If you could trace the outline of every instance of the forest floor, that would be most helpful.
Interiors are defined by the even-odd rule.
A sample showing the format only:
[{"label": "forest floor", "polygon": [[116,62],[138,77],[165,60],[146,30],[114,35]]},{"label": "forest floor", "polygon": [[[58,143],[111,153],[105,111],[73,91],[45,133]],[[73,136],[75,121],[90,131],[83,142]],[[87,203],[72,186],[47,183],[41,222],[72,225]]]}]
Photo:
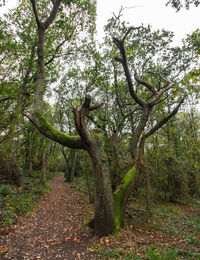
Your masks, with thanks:
[{"label": "forest floor", "polygon": [[0,259],[14,259],[20,260],[24,259],[28,260],[37,259],[60,259],[64,260],[77,259],[92,259],[91,253],[87,249],[88,245],[90,245],[93,236],[92,231],[83,226],[84,217],[87,213],[87,199],[80,196],[69,187],[64,181],[64,177],[60,176],[48,181],[52,191],[46,194],[35,210],[32,215],[23,220],[22,222],[12,226],[8,229],[5,232],[0,238]]},{"label": "forest floor", "polygon": [[64,182],[64,178],[61,176],[48,181],[52,190],[45,196],[31,215],[18,224],[13,225],[0,235],[0,259],[20,259],[32,260],[39,259],[48,260],[60,259],[64,260],[77,259],[146,259],[155,260],[194,259],[200,260],[200,207],[192,205],[184,205],[169,203],[161,204],[157,204],[152,207],[152,216],[148,223],[144,224],[145,209],[143,205],[134,200],[130,200],[127,210],[127,215],[125,221],[125,225],[121,232],[101,238],[95,237],[90,229],[85,225],[91,218],[93,214],[93,205],[89,203],[88,195],[80,189],[75,190]]}]

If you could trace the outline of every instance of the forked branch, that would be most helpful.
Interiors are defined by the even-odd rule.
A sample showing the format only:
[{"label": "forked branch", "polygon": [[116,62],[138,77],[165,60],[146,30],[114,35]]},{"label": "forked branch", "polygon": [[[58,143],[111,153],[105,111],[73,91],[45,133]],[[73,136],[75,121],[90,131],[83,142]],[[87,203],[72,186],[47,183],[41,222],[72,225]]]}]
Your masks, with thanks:
[{"label": "forked branch", "polygon": [[99,103],[97,102],[93,104],[91,104],[91,96],[87,94],[85,97],[85,101],[83,105],[80,107],[73,108],[74,118],[75,123],[76,127],[77,130],[82,139],[87,145],[90,143],[91,139],[91,135],[87,127],[86,120],[85,121],[86,114],[90,111],[96,110],[100,108],[103,104],[104,103]]},{"label": "forked branch", "polygon": [[143,135],[140,141],[139,150],[140,155],[138,156],[141,158],[142,158],[142,154],[141,153],[143,153],[144,149],[144,144],[146,139],[152,135],[158,130],[165,124],[174,116],[175,116],[183,102],[184,102],[185,98],[184,96],[180,102],[174,109],[169,116],[168,116],[163,119],[153,127],[150,131]]}]

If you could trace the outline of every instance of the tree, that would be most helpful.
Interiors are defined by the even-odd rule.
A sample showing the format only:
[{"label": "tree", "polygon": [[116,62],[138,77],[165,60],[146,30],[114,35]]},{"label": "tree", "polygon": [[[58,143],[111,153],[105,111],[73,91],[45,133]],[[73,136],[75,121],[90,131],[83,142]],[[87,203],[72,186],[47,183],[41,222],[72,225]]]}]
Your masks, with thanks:
[{"label": "tree", "polygon": [[[0,57],[1,62],[0,64],[1,68],[0,77],[1,82],[0,91],[0,107],[2,114],[0,125],[2,148],[6,158],[6,153],[11,154],[11,144],[14,140],[18,125],[20,125],[21,115],[21,111],[32,109],[33,101],[33,97],[35,90],[35,82],[37,78],[37,25],[32,13],[32,7],[30,1],[19,1],[19,6],[3,17],[0,22],[0,33],[2,37],[2,41]],[[87,33],[92,35],[94,28],[94,23],[89,21],[88,16],[93,21],[92,17],[95,13],[95,9],[91,3],[91,13],[89,15],[84,4],[77,2],[76,7],[71,4],[67,10],[63,8],[59,10],[59,18],[55,22],[48,30],[46,34],[46,39],[45,43],[47,47],[45,50],[45,90],[47,84],[54,84],[59,77],[60,72],[64,70],[62,63],[60,61],[60,57],[66,60],[69,59],[71,54],[89,41],[85,40]],[[40,6],[41,14],[44,18],[47,11],[51,8],[52,2],[48,3],[44,1],[40,1]],[[80,32],[84,30],[84,35]]]},{"label": "tree", "polygon": [[1,0],[0,3],[0,7],[3,6],[5,6],[6,1],[5,0]]},{"label": "tree", "polygon": [[[115,21],[111,21],[110,28],[115,24],[115,33],[112,38],[114,45],[109,47],[112,53],[109,57],[115,57],[115,61],[112,60],[113,76],[109,71],[105,78],[103,70],[99,76],[99,66],[97,58],[99,54],[92,49],[91,51],[95,59],[92,66],[82,73],[80,69],[71,71],[71,77],[79,75],[85,75],[71,82],[79,88],[80,81],[86,80],[86,89],[90,89],[91,85],[98,86],[99,82],[104,82],[106,104],[104,108],[106,112],[106,122],[110,118],[113,124],[106,126],[95,120],[98,116],[97,110],[102,109],[103,104],[99,102],[93,102],[92,97],[87,94],[84,100],[78,96],[84,91],[78,90],[73,111],[76,132],[67,134],[63,131],[58,130],[47,121],[46,112],[43,105],[44,95],[49,84],[55,81],[55,77],[59,76],[58,68],[63,68],[63,63],[59,61],[58,57],[64,57],[63,52],[64,45],[58,43],[52,36],[56,29],[60,30],[58,39],[63,39],[66,44],[70,38],[63,34],[63,29],[72,24],[67,10],[71,10],[79,14],[76,24],[71,28],[73,37],[77,36],[79,31],[85,29],[93,40],[94,24],[89,24],[91,18],[94,22],[95,12],[95,4],[91,1],[63,1],[59,0],[53,1],[44,9],[45,1],[38,2],[31,0],[34,17],[32,21],[36,27],[34,31],[35,47],[37,51],[37,56],[31,64],[31,71],[32,75],[29,79],[35,92],[34,97],[34,103],[32,107],[26,107],[22,112],[36,127],[43,135],[64,146],[74,149],[82,149],[87,151],[92,161],[94,172],[96,194],[95,203],[94,232],[99,235],[105,235],[111,233],[115,226],[118,230],[122,225],[127,200],[137,180],[138,170],[146,172],[143,156],[145,152],[145,141],[163,126],[176,114],[184,100],[187,91],[182,82],[193,61],[193,52],[185,45],[181,48],[173,48],[169,45],[172,39],[172,34],[165,31],[152,32],[150,27],[144,28],[127,27],[125,23],[116,24]],[[132,159],[132,165],[123,177],[122,181],[112,194],[109,165],[104,148],[104,132],[115,133],[116,128],[121,134],[126,127],[130,138],[130,151]],[[126,92],[125,99],[131,102],[124,107],[123,96]],[[167,116],[163,117],[159,111],[161,107]],[[117,113],[112,107],[115,103],[118,109]],[[167,105],[172,108],[167,114]],[[99,127],[93,129],[94,124]],[[121,116],[118,121],[117,114]],[[78,53],[75,57],[80,57]],[[92,77],[87,77],[87,73]],[[109,100],[109,90],[111,98]],[[69,23],[65,23],[67,19]],[[91,116],[93,112],[95,116]]]},{"label": "tree", "polygon": [[[41,133],[55,141],[60,143],[65,146],[75,149],[85,149],[88,153],[93,164],[95,181],[96,195],[94,226],[95,233],[100,235],[109,233],[113,231],[115,220],[115,224],[119,229],[123,222],[123,216],[128,196],[130,195],[131,189],[135,181],[136,171],[137,165],[144,168],[143,160],[144,144],[145,139],[151,135],[164,125],[167,121],[176,114],[184,99],[176,99],[177,104],[169,115],[157,123],[148,132],[143,133],[153,108],[163,96],[165,100],[169,95],[164,96],[166,93],[170,91],[175,83],[168,79],[161,73],[156,71],[154,66],[150,63],[154,70],[148,71],[147,73],[155,86],[139,77],[135,68],[134,77],[138,87],[143,86],[143,92],[147,101],[140,97],[134,90],[133,83],[128,65],[128,61],[124,44],[126,39],[135,28],[132,27],[128,29],[124,28],[125,32],[122,40],[113,38],[115,44],[120,52],[120,56],[116,56],[116,61],[121,63],[123,67],[130,94],[133,99],[141,108],[141,115],[139,123],[132,134],[131,147],[131,151],[133,162],[133,166],[126,174],[121,183],[117,188],[112,199],[112,193],[109,170],[106,157],[103,148],[102,130],[98,129],[92,131],[87,127],[86,116],[89,112],[99,109],[102,105],[101,103],[91,103],[91,97],[87,94],[84,102],[81,106],[73,108],[74,117],[76,129],[79,135],[77,136],[69,136],[57,130],[50,125],[41,114],[42,98],[42,92],[44,85],[45,74],[43,69],[44,59],[42,52],[38,53],[39,59],[41,59],[39,63],[39,72],[36,87],[38,91],[35,96],[35,109],[33,114],[27,116],[35,126],[39,129]],[[38,24],[39,31],[42,30],[41,35],[42,39],[39,38],[41,49],[44,53],[44,35],[45,30],[40,28],[41,26],[39,19],[37,17],[37,10],[32,0],[35,14]],[[171,49],[171,64],[175,64],[173,58],[177,59],[173,52],[177,52],[177,49]],[[167,46],[163,42],[162,49]],[[182,66],[178,72],[178,76],[182,70]],[[172,78],[178,77],[173,73]],[[159,81],[158,87],[154,84]],[[145,34],[141,30],[140,35]],[[141,49],[138,49],[138,56]],[[167,33],[163,32],[163,37]],[[183,50],[178,50],[179,54]],[[188,61],[188,56],[184,62]],[[147,27],[146,31],[150,30]],[[145,59],[144,63],[147,63]]]},{"label": "tree", "polygon": [[59,0],[55,1],[50,14],[43,23],[41,22],[36,4],[34,0],[31,0],[32,6],[38,29],[38,73],[36,83],[36,87],[34,107],[34,113],[27,116],[41,132],[41,133],[54,140],[66,146],[77,149],[81,148],[87,150],[91,158],[93,164],[96,182],[96,201],[94,225],[95,232],[101,235],[112,232],[114,224],[114,219],[112,201],[112,192],[108,167],[107,166],[107,161],[103,151],[101,139],[102,139],[101,133],[93,133],[88,130],[85,120],[86,113],[98,109],[102,105],[98,103],[91,104],[91,97],[86,95],[84,104],[78,108],[74,108],[74,113],[76,128],[79,134],[77,137],[70,137],[61,132],[56,130],[49,124],[46,121],[41,114],[45,77],[45,67],[44,69],[45,59],[44,55],[45,51],[45,33],[48,28],[53,22],[59,9],[61,1]]},{"label": "tree", "polygon": [[192,5],[190,4],[194,4],[196,7],[200,5],[200,1],[198,0],[169,0],[167,3],[167,5],[171,4],[173,8],[174,8],[178,11],[180,11],[181,8],[185,7],[186,9],[190,9],[188,8]]}]

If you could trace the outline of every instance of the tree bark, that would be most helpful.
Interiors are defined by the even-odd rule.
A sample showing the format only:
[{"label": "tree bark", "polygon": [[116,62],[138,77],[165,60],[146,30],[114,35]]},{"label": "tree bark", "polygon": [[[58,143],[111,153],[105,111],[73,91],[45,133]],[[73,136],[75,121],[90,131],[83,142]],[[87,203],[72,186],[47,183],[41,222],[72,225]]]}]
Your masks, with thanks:
[{"label": "tree bark", "polygon": [[46,179],[47,165],[48,159],[50,152],[52,141],[53,140],[49,140],[48,143],[48,145],[44,152],[43,156],[42,167],[42,173],[40,181],[40,183],[44,185],[46,181]]},{"label": "tree bark", "polygon": [[75,149],[71,149],[70,154],[71,152],[70,156],[71,155],[69,159],[70,159],[69,162],[69,170],[68,181],[71,182],[73,181],[74,176],[75,172],[76,158],[76,151]]},{"label": "tree bark", "polygon": [[34,136],[35,138],[34,134],[34,130],[31,134],[30,138],[29,139],[29,154],[28,158],[29,162],[28,160],[29,166],[29,176],[32,177],[33,171],[33,150]]},{"label": "tree bark", "polygon": [[107,163],[107,159],[101,143],[100,137],[95,136],[94,141],[90,146],[88,152],[92,161],[94,171],[95,187],[96,191],[95,204],[94,230],[96,235],[106,235],[113,232],[114,226],[114,216],[113,205],[112,190],[111,185],[110,174]]},{"label": "tree bark", "polygon": [[87,112],[97,109],[103,105],[98,103],[90,104],[92,98],[88,95],[86,95],[84,104],[78,108],[74,108],[74,117],[76,128],[79,134],[87,147],[87,151],[91,159],[93,166],[94,171],[95,187],[96,192],[95,203],[94,231],[98,235],[106,235],[112,232],[114,228],[114,217],[113,204],[111,183],[110,176],[109,168],[108,168],[106,155],[103,149],[103,131],[100,129],[93,130],[92,132],[88,129],[86,124],[85,117]]},{"label": "tree bark", "polygon": [[134,164],[130,170],[126,173],[123,179],[120,184],[114,192],[113,194],[114,206],[114,216],[115,228],[117,231],[120,230],[124,223],[124,215],[127,202],[128,199],[130,194],[133,190],[135,185],[138,172],[137,171],[136,164]]},{"label": "tree bark", "polygon": [[65,177],[67,182],[72,182],[74,177],[75,172],[76,156],[76,150],[74,149],[70,149],[70,151],[68,157],[65,153],[65,152],[63,148],[62,152],[65,159],[66,166]]}]

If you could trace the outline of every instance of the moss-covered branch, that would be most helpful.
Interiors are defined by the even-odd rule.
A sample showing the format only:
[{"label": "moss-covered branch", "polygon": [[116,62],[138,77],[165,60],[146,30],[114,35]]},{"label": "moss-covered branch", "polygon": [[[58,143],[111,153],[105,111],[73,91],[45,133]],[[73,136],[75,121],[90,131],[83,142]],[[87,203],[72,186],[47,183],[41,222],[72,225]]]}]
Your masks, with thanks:
[{"label": "moss-covered branch", "polygon": [[75,149],[84,149],[88,148],[86,146],[80,137],[81,136],[70,136],[58,130],[51,125],[45,118],[42,114],[41,112],[37,111],[30,115],[25,114],[25,116],[29,118],[29,119],[36,127],[40,132],[40,133],[54,141],[59,143],[62,145]]}]

